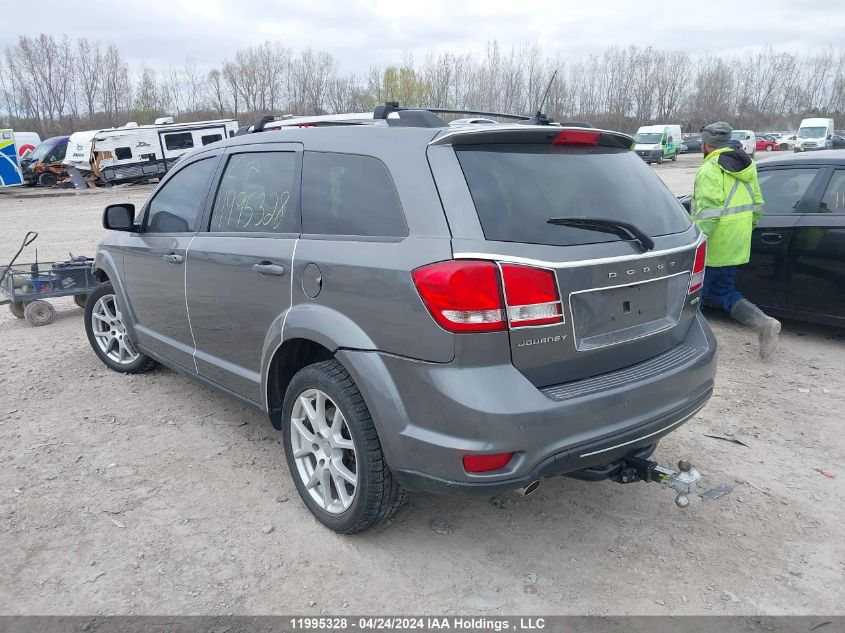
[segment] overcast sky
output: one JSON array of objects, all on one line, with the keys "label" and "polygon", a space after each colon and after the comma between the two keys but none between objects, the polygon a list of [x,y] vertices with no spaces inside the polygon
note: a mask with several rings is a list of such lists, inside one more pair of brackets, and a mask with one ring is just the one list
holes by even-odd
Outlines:
[{"label": "overcast sky", "polygon": [[649,45],[692,53],[739,53],[768,44],[789,51],[810,51],[845,44],[845,3],[841,0],[679,0],[659,2],[652,0],[548,0],[544,2],[517,0],[255,0],[87,0],[80,2],[49,0],[36,4],[19,0],[1,0],[4,28],[0,30],[0,50],[15,42],[18,35],[44,32],[116,43],[135,69],[144,63],[157,68],[181,65],[189,55],[203,68],[213,67],[237,49],[267,40],[279,41],[297,52],[308,47],[332,53],[340,63],[341,70],[363,73],[371,66],[400,62],[405,51],[420,60],[426,51],[481,51],[487,42],[495,39],[506,47],[537,41],[546,51],[579,56],[613,45]]}]

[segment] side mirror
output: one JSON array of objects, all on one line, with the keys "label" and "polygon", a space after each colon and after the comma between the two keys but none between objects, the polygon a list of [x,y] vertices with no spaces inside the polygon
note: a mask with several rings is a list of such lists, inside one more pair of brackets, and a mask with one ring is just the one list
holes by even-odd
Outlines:
[{"label": "side mirror", "polygon": [[105,229],[109,230],[130,232],[134,230],[135,205],[124,202],[123,204],[115,204],[109,205],[105,208],[103,216],[103,225]]}]

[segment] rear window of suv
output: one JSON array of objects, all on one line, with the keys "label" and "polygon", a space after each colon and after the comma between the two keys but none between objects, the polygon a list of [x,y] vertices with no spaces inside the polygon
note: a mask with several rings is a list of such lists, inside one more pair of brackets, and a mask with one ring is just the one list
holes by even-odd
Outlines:
[{"label": "rear window of suv", "polygon": [[635,225],[651,237],[682,232],[689,228],[691,219],[671,193],[637,155],[630,151],[608,148],[561,148],[543,145],[466,145],[455,149],[476,207],[486,240],[563,246],[616,241],[622,239],[615,235],[549,224],[548,219],[587,217],[621,220]]}]

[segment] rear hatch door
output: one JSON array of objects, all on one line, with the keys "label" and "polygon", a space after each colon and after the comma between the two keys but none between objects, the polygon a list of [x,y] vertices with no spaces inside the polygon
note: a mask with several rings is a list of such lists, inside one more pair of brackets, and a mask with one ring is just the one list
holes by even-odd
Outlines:
[{"label": "rear hatch door", "polygon": [[624,135],[593,130],[563,130],[551,127],[498,126],[498,130],[487,129],[437,137],[429,149],[429,161],[435,174],[453,234],[454,258],[484,259],[547,269],[555,275],[561,302],[562,323],[508,329],[513,364],[540,388],[606,373],[659,356],[682,343],[694,317],[698,296],[688,294],[696,246],[701,239],[688,214],[655,174],[630,150],[632,139]]}]

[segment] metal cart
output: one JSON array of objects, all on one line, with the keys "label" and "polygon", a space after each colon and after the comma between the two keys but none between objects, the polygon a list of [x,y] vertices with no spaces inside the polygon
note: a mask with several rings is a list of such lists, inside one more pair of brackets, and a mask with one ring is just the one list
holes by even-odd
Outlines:
[{"label": "metal cart", "polygon": [[20,248],[8,265],[0,267],[0,305],[8,304],[12,314],[19,318],[25,318],[33,326],[47,325],[54,320],[55,314],[53,306],[45,299],[68,296],[72,296],[77,305],[84,308],[88,294],[98,285],[92,271],[93,259],[78,257],[67,261],[26,263],[16,264],[17,258],[26,246],[30,245],[37,237],[37,233],[28,232]]}]

